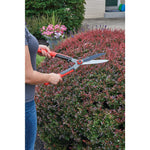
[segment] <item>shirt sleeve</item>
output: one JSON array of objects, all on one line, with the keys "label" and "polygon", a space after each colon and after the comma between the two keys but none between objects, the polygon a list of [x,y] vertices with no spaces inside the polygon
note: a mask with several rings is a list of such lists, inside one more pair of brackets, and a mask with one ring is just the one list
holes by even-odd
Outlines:
[{"label": "shirt sleeve", "polygon": [[28,31],[26,27],[25,28],[25,45],[28,45],[28,39],[27,41],[28,35]]},{"label": "shirt sleeve", "polygon": [[25,45],[28,45],[27,39],[25,37]]}]

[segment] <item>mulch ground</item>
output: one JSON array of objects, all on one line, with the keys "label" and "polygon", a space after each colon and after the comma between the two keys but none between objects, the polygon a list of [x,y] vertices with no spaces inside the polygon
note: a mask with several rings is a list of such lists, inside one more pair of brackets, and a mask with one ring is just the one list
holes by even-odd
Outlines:
[{"label": "mulch ground", "polygon": [[37,134],[35,145],[34,150],[48,150],[44,148],[44,144],[40,139]]}]

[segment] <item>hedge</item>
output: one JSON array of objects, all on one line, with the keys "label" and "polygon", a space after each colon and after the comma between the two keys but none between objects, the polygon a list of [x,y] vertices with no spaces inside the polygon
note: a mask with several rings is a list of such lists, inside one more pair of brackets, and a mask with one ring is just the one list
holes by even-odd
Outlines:
[{"label": "hedge", "polygon": [[[38,126],[40,137],[45,143],[46,147],[58,150],[96,150],[100,149],[103,150],[109,149],[114,150],[122,150],[125,146],[125,35],[123,30],[117,30],[100,29],[84,32],[86,33],[80,33],[71,38],[67,39],[54,49],[57,52],[77,58],[83,58],[99,53],[105,52],[107,54],[100,59],[107,59],[110,61],[104,64],[79,66],[81,67],[75,72],[63,78],[63,82],[58,84],[57,86],[51,84],[47,86],[43,85],[38,85],[36,88],[36,94],[35,99],[37,104]],[[46,59],[37,70],[41,72],[54,72],[58,73],[68,67],[68,63],[58,58],[51,59],[53,60]]]},{"label": "hedge", "polygon": [[44,1],[38,0],[34,1],[26,0],[25,3],[25,14],[26,18],[36,16],[36,17],[41,16],[52,16],[52,12],[54,11],[58,16],[63,24],[67,27],[68,31],[78,30],[81,26],[81,24],[84,18],[85,8],[84,3],[85,5],[85,0],[50,0]]}]

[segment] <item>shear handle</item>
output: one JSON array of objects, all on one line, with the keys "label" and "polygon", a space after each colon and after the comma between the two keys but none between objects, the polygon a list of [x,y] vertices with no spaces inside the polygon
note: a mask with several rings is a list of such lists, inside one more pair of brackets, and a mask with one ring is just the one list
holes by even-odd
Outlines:
[{"label": "shear handle", "polygon": [[[72,60],[72,57],[69,57],[69,56],[58,53],[54,52],[55,51],[50,51],[49,53],[52,57],[56,57],[70,61]],[[38,51],[38,53],[42,53],[42,50],[47,51],[45,52],[49,52],[45,49],[43,49],[39,48]]]},{"label": "shear handle", "polygon": [[[52,57],[56,57],[61,58],[66,60],[70,60],[71,62],[72,57],[66,56],[67,55],[62,55],[62,54],[51,51],[49,53]],[[74,68],[71,68],[67,69],[60,73],[60,76],[63,77],[69,74],[74,71]],[[38,51],[38,53],[42,53],[42,50],[47,51],[45,52],[49,52],[45,49],[43,49],[39,48]],[[44,83],[44,85],[49,85],[49,83]]]},{"label": "shear handle", "polygon": [[[74,68],[72,67],[70,68],[69,68],[58,74],[61,76],[62,77],[63,77],[73,72],[74,70]],[[49,85],[49,83],[44,83],[44,85]]]},{"label": "shear handle", "polygon": [[[52,51],[50,51],[49,54],[53,57],[55,57],[57,53]],[[47,51],[45,52],[49,52],[45,49],[43,49],[39,48],[37,52],[40,53],[42,53],[42,50]]]},{"label": "shear handle", "polygon": [[65,70],[60,73],[60,76],[63,77],[71,73],[75,70],[73,65],[72,67]]}]

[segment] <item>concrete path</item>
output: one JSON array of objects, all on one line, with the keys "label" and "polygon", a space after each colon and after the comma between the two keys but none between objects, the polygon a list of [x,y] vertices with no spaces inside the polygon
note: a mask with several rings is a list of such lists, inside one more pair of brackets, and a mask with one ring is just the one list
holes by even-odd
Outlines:
[{"label": "concrete path", "polygon": [[106,28],[117,29],[121,29],[125,30],[125,18],[109,18],[111,19],[105,18],[102,18],[98,19],[85,19],[82,24],[84,25],[88,25],[90,29],[94,28],[92,29],[96,28],[96,25],[98,29],[99,28],[101,24],[101,27],[106,25]]}]

